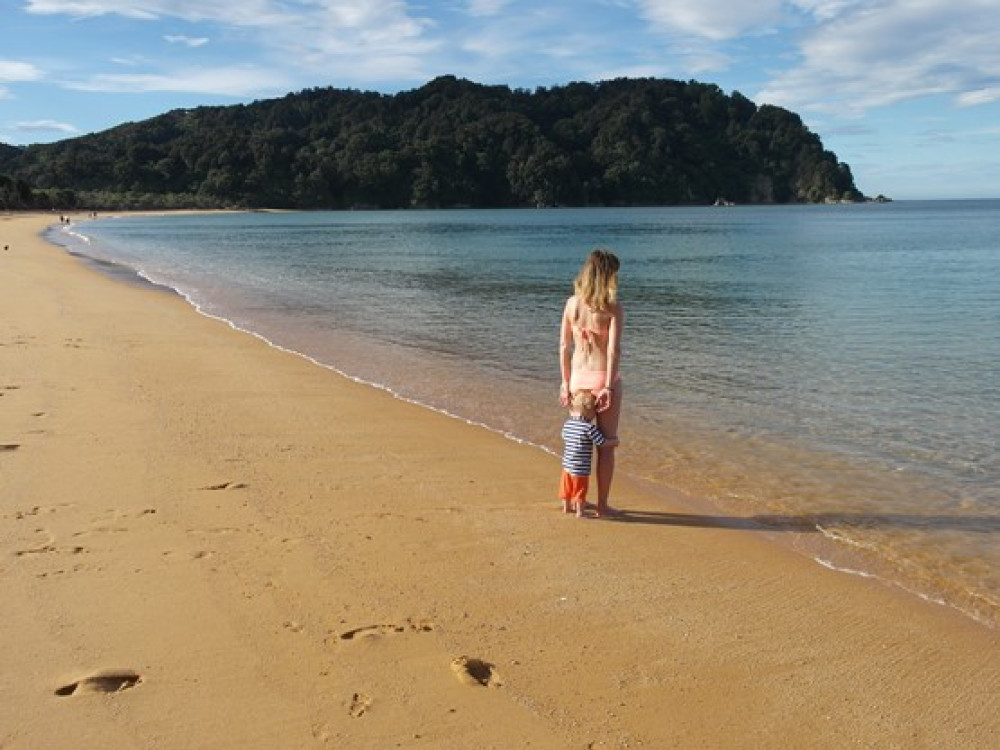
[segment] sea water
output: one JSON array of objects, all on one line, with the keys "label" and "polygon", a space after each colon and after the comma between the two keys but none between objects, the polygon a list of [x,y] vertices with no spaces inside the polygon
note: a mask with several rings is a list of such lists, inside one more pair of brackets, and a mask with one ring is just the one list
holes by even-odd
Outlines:
[{"label": "sea water", "polygon": [[53,238],[75,253],[136,272],[149,281],[175,289],[200,310],[357,379],[553,452],[559,451],[558,332],[560,313],[582,261],[593,247],[611,248],[622,260],[619,295],[626,311],[623,347],[624,411],[620,427],[619,474],[654,491],[671,487],[712,502],[686,521],[733,524],[788,541],[826,566],[873,576],[954,607],[991,626],[1000,622],[1000,258],[1000,201],[973,201],[818,206],[282,213],[249,213],[105,219],[52,229]]}]

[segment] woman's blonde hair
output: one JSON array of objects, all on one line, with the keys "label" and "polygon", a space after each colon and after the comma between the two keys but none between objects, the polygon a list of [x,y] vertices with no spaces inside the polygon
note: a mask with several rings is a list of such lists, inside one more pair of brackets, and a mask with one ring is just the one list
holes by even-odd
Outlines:
[{"label": "woman's blonde hair", "polygon": [[620,266],[619,260],[612,252],[602,249],[596,249],[590,253],[574,282],[575,291],[590,308],[597,311],[607,311],[615,301],[616,297],[618,281],[617,277]]}]

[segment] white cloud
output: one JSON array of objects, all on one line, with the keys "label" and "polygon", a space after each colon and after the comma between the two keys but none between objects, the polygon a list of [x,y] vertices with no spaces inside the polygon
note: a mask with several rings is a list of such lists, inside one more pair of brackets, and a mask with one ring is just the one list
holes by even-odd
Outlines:
[{"label": "white cloud", "polygon": [[41,15],[66,15],[77,18],[115,15],[138,20],[150,20],[171,17],[193,22],[202,21],[217,21],[243,26],[266,26],[280,22],[287,17],[292,6],[310,6],[314,3],[291,2],[287,8],[269,0],[245,0],[235,3],[230,0],[143,0],[139,2],[132,0],[27,0],[26,11]]},{"label": "white cloud", "polygon": [[14,130],[23,133],[54,132],[71,135],[80,132],[76,127],[72,125],[51,120],[37,120],[35,121],[16,122],[13,126]]},{"label": "white cloud", "polygon": [[[0,60],[0,84],[11,83],[20,83],[36,81],[43,79],[43,72],[32,64],[16,61]],[[0,85],[0,99],[8,99],[12,96],[10,90],[5,85]]]},{"label": "white cloud", "polygon": [[291,86],[289,80],[279,73],[248,67],[177,71],[166,74],[108,74],[96,75],[86,80],[64,82],[65,88],[89,92],[133,93],[156,92],[177,92],[239,97],[253,96],[269,91],[275,92],[288,90]]},{"label": "white cloud", "polygon": [[40,80],[43,76],[42,70],[31,64],[22,62],[0,60],[0,82],[26,82]]},{"label": "white cloud", "polygon": [[293,61],[298,73],[309,72],[332,77],[348,77],[355,80],[379,81],[404,79],[415,80],[427,77],[427,59],[441,44],[427,33],[432,25],[429,21],[408,16],[402,3],[385,0],[366,3],[327,2],[307,23],[271,28],[263,42],[275,58]]},{"label": "white cloud", "polygon": [[959,106],[966,107],[976,106],[994,103],[1000,101],[1000,87],[993,87],[964,92],[957,97],[957,103]]},{"label": "white cloud", "polygon": [[109,58],[109,61],[116,65],[127,67],[135,67],[141,65],[145,65],[150,63],[150,59],[148,58],[136,55],[137,56],[125,57],[115,57]]},{"label": "white cloud", "polygon": [[791,0],[791,4],[801,10],[809,14],[819,20],[828,20],[834,18],[843,13],[846,9],[866,3],[869,0]]},{"label": "white cloud", "polygon": [[726,43],[780,31],[792,42],[797,61],[774,73],[755,98],[759,101],[779,104],[790,108],[857,116],[868,110],[926,96],[948,95],[961,107],[1000,102],[1000,44],[1000,8],[995,0],[884,0],[874,3],[863,0],[766,0],[738,3],[727,0],[636,0],[641,14],[675,43],[669,52],[684,62],[686,72],[699,76],[733,69],[739,62],[739,52]]},{"label": "white cloud", "polygon": [[786,17],[781,0],[748,0],[741,2],[721,0],[638,0],[641,15],[661,30],[685,33],[716,41],[731,39],[750,32],[759,32],[772,27]]},{"label": "white cloud", "polygon": [[589,48],[588,41],[584,39],[570,27],[562,25],[560,35],[551,34],[553,26],[559,27],[552,10],[534,9],[505,15],[463,29],[456,40],[457,48],[472,55],[476,59],[494,62],[502,59],[523,61],[540,53],[564,58],[568,52]]},{"label": "white cloud", "polygon": [[[173,18],[188,22],[206,22],[222,27],[238,27],[258,32],[258,49],[277,60],[326,71],[348,66],[353,77],[376,79],[404,75],[410,78],[422,74],[422,58],[441,44],[428,36],[435,24],[430,18],[414,15],[404,0],[245,0],[237,3],[228,0],[32,0],[28,0],[27,11],[38,14],[62,14],[80,18],[112,14],[138,20]],[[174,36],[167,41],[194,46],[205,43],[201,38]]]},{"label": "white cloud", "polygon": [[868,110],[926,96],[947,95],[955,98],[956,103],[968,105],[996,100],[996,81],[1000,80],[1000,14],[993,3],[981,0],[889,0],[878,5],[851,5],[832,21],[819,23],[800,43],[801,63],[773,77],[756,99],[794,108],[845,114],[860,114]]},{"label": "white cloud", "polygon": [[[377,81],[397,79],[417,80],[427,76],[425,58],[442,45],[430,35],[436,24],[429,18],[412,14],[405,0],[242,0],[238,4],[228,0],[27,0],[27,11],[36,14],[60,14],[78,18],[111,15],[142,21],[171,18],[191,23],[206,23],[218,28],[240,28],[258,36],[246,49],[247,58],[268,60],[275,67],[288,69],[287,81],[309,79],[308,72],[322,72],[325,76]],[[133,80],[154,90],[217,91],[213,80],[238,79],[234,91],[257,93],[269,87],[265,80],[253,88],[240,76],[232,76],[232,69],[223,69],[211,74],[201,74],[192,80],[178,72],[175,85],[165,76],[141,76]],[[130,79],[114,76],[95,77],[79,86],[120,90]],[[208,37],[175,35],[163,38],[172,43],[198,46],[208,42]]]},{"label": "white cloud", "polygon": [[204,46],[204,45],[209,43],[209,39],[205,37],[198,37],[196,38],[183,35],[165,35],[164,40],[172,44],[181,44],[193,48]]},{"label": "white cloud", "polygon": [[[434,24],[428,19],[411,16],[407,11],[406,4],[398,0],[369,0],[363,3],[338,0],[327,0],[318,4],[319,10],[313,19],[316,23],[315,28],[306,31],[306,36],[315,48],[333,51],[367,52],[385,51],[406,54],[426,51],[434,46],[424,38]],[[303,29],[292,29],[301,36]]]},{"label": "white cloud", "polygon": [[236,3],[229,0],[76,0],[28,0],[26,8],[30,14],[66,15],[78,18],[111,15],[140,20],[175,18],[189,22],[208,22],[223,25],[263,29],[278,29],[295,30],[303,34],[336,30],[363,30],[370,33],[390,28],[398,32],[402,25],[416,29],[423,23],[411,17],[404,0],[246,0]]}]

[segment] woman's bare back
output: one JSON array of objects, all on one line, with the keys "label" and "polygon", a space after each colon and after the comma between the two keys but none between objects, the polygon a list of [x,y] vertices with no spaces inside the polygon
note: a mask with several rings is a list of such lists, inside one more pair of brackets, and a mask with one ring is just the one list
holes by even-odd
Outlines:
[{"label": "woman's bare back", "polygon": [[593,310],[579,296],[572,296],[566,303],[565,318],[571,328],[574,347],[572,363],[573,370],[607,371],[608,346],[611,324],[614,317],[613,313]]}]

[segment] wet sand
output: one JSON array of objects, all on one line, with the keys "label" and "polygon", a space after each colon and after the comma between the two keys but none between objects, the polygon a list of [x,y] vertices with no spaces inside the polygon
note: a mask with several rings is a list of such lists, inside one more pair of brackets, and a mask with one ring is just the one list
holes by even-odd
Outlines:
[{"label": "wet sand", "polygon": [[958,613],[870,580],[828,570],[740,522],[719,526],[699,517],[679,495],[671,506],[623,483],[615,497],[631,514],[623,521],[575,520],[556,510],[557,458],[361,385],[196,313],[182,299],[105,277],[37,237],[53,216],[0,217],[0,336],[0,636],[6,654],[0,676],[0,747],[231,748],[635,748],[859,747],[989,750],[1000,736],[1000,636]]}]

